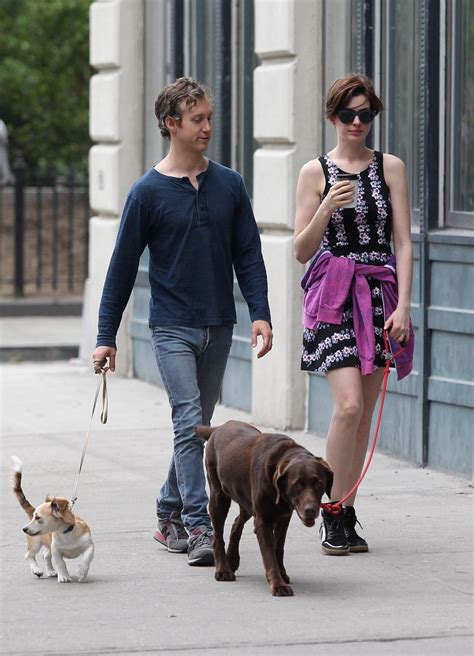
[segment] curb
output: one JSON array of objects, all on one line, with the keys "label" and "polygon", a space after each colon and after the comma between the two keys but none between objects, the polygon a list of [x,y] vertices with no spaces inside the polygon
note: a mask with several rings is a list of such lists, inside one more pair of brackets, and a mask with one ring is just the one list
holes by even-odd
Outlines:
[{"label": "curb", "polygon": [[0,299],[0,316],[5,317],[62,316],[81,316],[83,305],[82,298],[74,298],[56,299],[52,298],[36,299],[28,299]]},{"label": "curb", "polygon": [[9,363],[11,364],[23,362],[39,362],[50,361],[67,360],[78,357],[79,351],[79,346],[73,345],[66,345],[62,346],[40,346],[0,347],[0,363]]}]

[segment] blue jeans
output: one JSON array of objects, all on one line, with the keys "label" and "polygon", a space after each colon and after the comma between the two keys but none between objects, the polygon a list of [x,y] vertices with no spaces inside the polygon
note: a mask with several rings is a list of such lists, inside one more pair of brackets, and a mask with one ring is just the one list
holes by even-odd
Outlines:
[{"label": "blue jeans", "polygon": [[157,515],[163,519],[175,512],[179,513],[187,530],[191,531],[198,526],[212,527],[207,510],[208,499],[205,487],[205,476],[203,462],[204,441],[195,434],[195,427],[200,424],[209,425],[218,399],[232,340],[233,327],[228,325],[199,328],[156,326],[151,327],[152,343],[160,374],[170,402],[174,434],[174,448],[167,479],[161,488],[157,502]]}]

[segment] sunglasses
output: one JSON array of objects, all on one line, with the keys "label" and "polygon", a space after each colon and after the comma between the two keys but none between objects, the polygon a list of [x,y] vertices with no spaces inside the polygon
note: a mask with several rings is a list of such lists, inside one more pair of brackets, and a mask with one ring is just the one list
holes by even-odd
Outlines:
[{"label": "sunglasses", "polygon": [[364,124],[368,124],[372,122],[376,116],[376,112],[369,109],[363,109],[359,111],[356,111],[347,108],[338,110],[336,114],[343,124],[352,124],[356,116],[359,118],[360,122]]}]

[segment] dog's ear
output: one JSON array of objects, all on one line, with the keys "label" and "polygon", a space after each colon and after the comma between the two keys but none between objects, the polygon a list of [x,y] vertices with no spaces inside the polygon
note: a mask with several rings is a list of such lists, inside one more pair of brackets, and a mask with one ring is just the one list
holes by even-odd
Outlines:
[{"label": "dog's ear", "polygon": [[62,514],[62,510],[63,504],[61,504],[60,500],[55,498],[56,497],[49,497],[49,500],[51,504],[51,508],[52,514],[54,517],[58,517]]},{"label": "dog's ear", "polygon": [[332,486],[333,485],[334,475],[333,471],[329,464],[323,458],[318,458],[318,459],[325,470],[326,476],[326,487],[325,491],[328,498],[330,498]]},{"label": "dog's ear", "polygon": [[45,502],[50,502],[52,501],[54,497],[50,496],[52,495],[47,495],[45,499]]},{"label": "dog's ear", "polygon": [[276,505],[279,503],[281,494],[280,485],[281,479],[284,477],[288,463],[287,461],[281,461],[278,465],[273,475],[272,482],[277,494],[275,503]]},{"label": "dog's ear", "polygon": [[61,517],[67,522],[71,522],[74,517],[69,508],[69,500],[61,497],[53,497],[51,500],[51,512],[53,513],[53,517]]}]

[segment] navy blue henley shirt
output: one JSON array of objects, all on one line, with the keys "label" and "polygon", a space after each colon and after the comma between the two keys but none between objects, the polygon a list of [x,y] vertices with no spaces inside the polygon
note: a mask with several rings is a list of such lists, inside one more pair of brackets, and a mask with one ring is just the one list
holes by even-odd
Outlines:
[{"label": "navy blue henley shirt", "polygon": [[97,346],[115,346],[115,338],[124,310],[134,286],[140,259],[145,247],[149,247],[149,276],[151,292],[149,324],[195,327],[230,324],[237,322],[233,292],[233,268],[252,320],[271,320],[267,297],[267,278],[261,251],[260,237],[248,196],[241,176],[235,171],[210,160],[207,170],[198,175],[198,191],[186,177],[178,178],[164,175],[152,168],[132,186],[126,201],[114,251],[110,263],[104,286],[100,307]]}]

